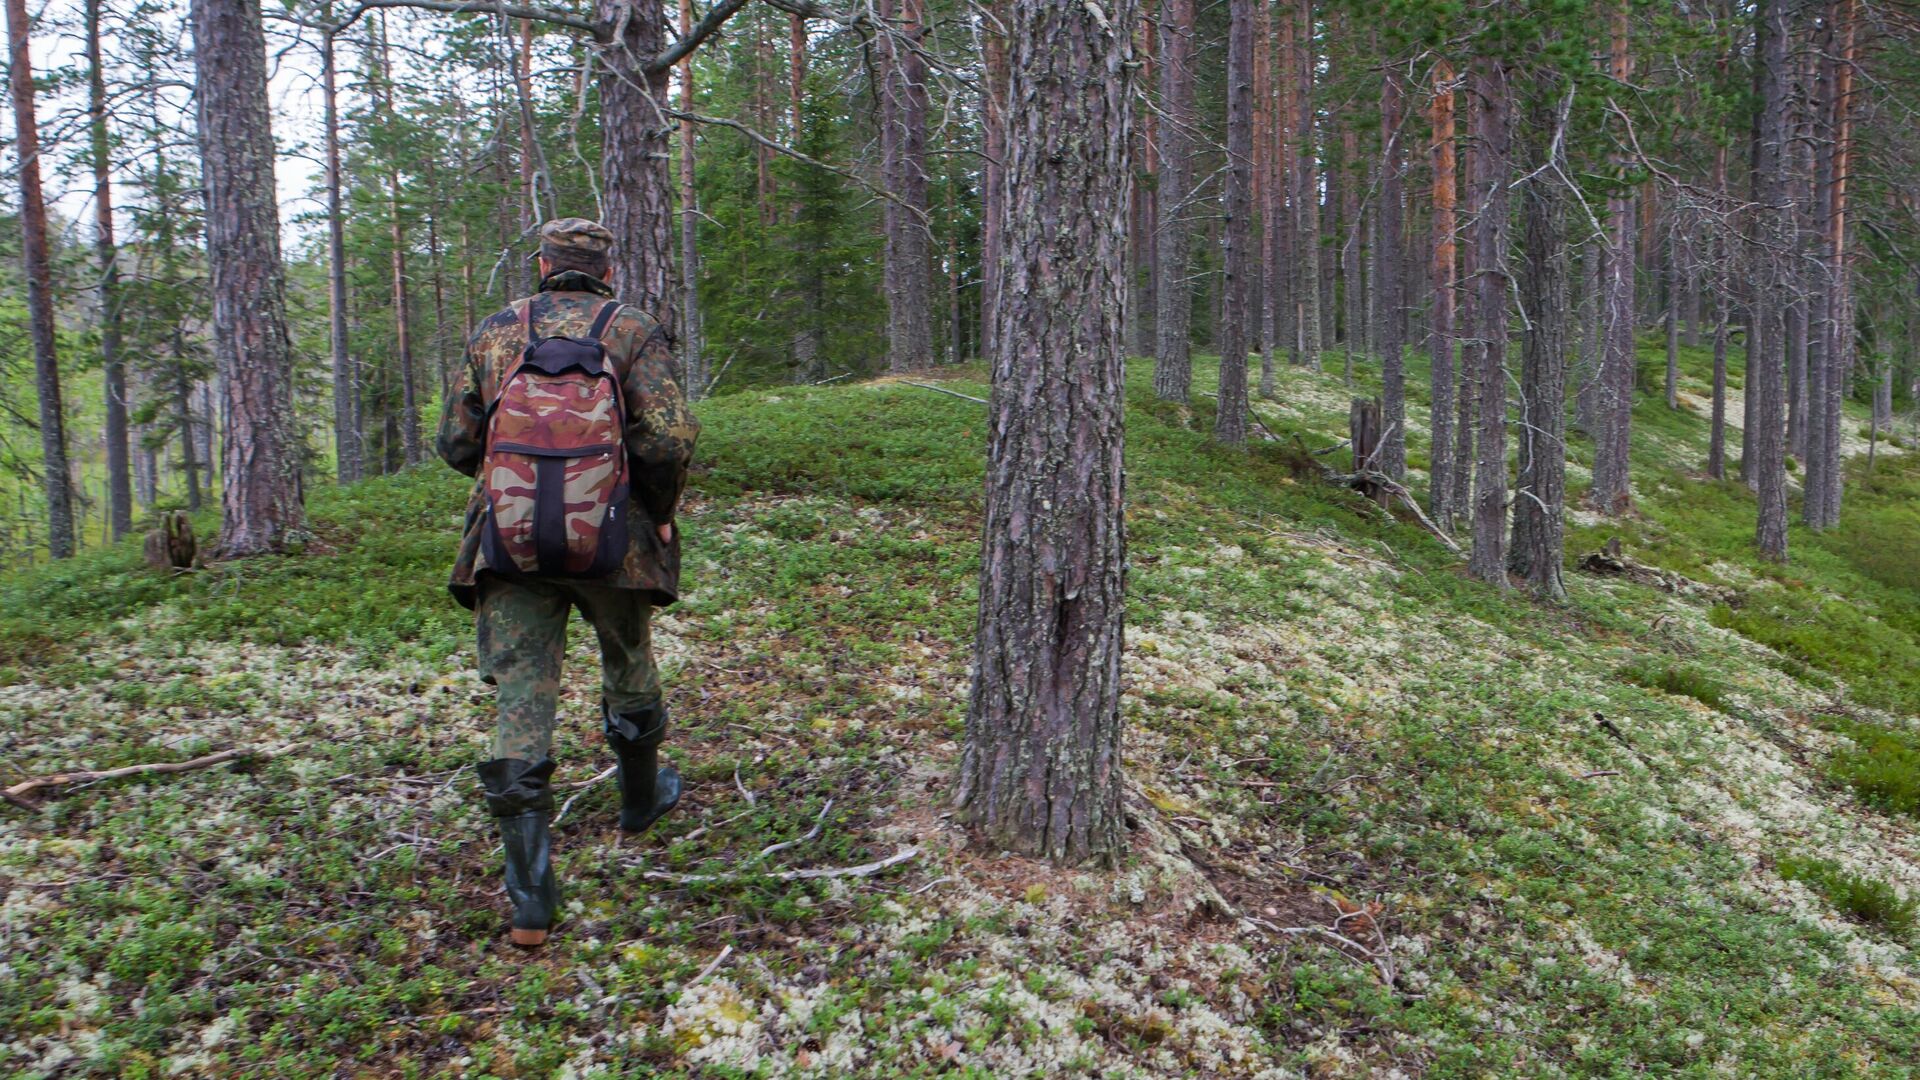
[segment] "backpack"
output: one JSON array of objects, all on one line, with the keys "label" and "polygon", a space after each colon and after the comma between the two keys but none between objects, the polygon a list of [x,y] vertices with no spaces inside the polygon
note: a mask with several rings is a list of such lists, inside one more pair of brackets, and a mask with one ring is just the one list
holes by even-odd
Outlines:
[{"label": "backpack", "polygon": [[624,441],[625,413],[621,384],[600,338],[622,304],[612,299],[600,308],[586,337],[537,336],[529,299],[519,315],[527,327],[528,344],[503,377],[487,410],[485,452],[479,478],[488,520],[482,527],[481,549],[489,570],[511,576],[586,578],[611,576],[624,561],[628,543],[626,512],[630,480]]}]

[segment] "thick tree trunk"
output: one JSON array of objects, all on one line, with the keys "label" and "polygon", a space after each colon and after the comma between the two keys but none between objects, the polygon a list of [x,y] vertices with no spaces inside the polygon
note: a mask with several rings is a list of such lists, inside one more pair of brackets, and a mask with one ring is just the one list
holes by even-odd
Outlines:
[{"label": "thick tree trunk", "polygon": [[[1141,160],[1140,175],[1152,182],[1135,185],[1132,200],[1134,214],[1130,241],[1133,261],[1130,282],[1134,292],[1130,299],[1129,318],[1130,353],[1141,358],[1156,355],[1155,331],[1157,270],[1156,245],[1158,234],[1156,190],[1159,176],[1157,116],[1153,109],[1142,112],[1136,141]],[[1144,0],[1140,16],[1141,26],[1136,39],[1143,51],[1139,80],[1143,87],[1154,86],[1156,78],[1155,55],[1157,14],[1153,0]]]},{"label": "thick tree trunk", "polygon": [[30,57],[30,25],[24,0],[6,0],[10,53],[10,87],[17,137],[15,149],[21,198],[22,250],[31,341],[34,351],[43,463],[43,482],[49,522],[49,552],[55,560],[72,556],[77,543],[71,476],[55,339],[56,329],[51,290],[46,212],[42,186],[33,78]]},{"label": "thick tree trunk", "polygon": [[1191,259],[1191,209],[1187,206],[1192,180],[1192,132],[1195,124],[1194,49],[1194,0],[1161,0],[1158,20],[1160,121],[1158,125],[1159,178],[1156,193],[1156,241],[1155,390],[1160,399],[1185,402],[1189,396],[1191,377],[1191,325],[1192,291],[1187,280]]},{"label": "thick tree trunk", "polygon": [[[1564,559],[1565,431],[1565,373],[1568,348],[1570,254],[1566,236],[1568,190],[1557,178],[1536,174],[1535,181],[1524,185],[1522,214],[1525,269],[1518,284],[1528,316],[1522,340],[1522,420],[1517,437],[1519,462],[1509,567],[1525,578],[1536,597],[1557,602],[1567,599],[1561,571]],[[1530,129],[1532,151],[1529,172],[1559,162],[1565,147],[1555,131],[1558,95],[1553,92],[1556,79],[1535,87]]]},{"label": "thick tree trunk", "polygon": [[614,234],[613,286],[622,300],[655,315],[676,337],[681,331],[674,309],[672,285],[674,215],[672,185],[667,169],[669,125],[669,67],[647,74],[644,64],[663,50],[666,22],[661,0],[594,0],[594,18],[610,45],[602,51],[600,88],[603,138],[602,175],[608,178],[603,224]]},{"label": "thick tree trunk", "polygon": [[223,520],[218,549],[226,558],[281,551],[304,541],[306,534],[291,369],[265,61],[265,43],[258,0],[192,0],[199,138],[205,194],[205,227],[213,306],[214,354],[222,392],[223,446],[222,494]]},{"label": "thick tree trunk", "polygon": [[86,0],[84,11],[88,73],[90,160],[94,179],[95,245],[99,268],[99,332],[105,394],[104,438],[106,453],[109,531],[112,539],[119,540],[131,532],[133,503],[129,447],[127,374],[120,352],[120,313],[118,255],[114,228],[109,134],[104,69],[101,48],[101,0]]},{"label": "thick tree trunk", "polygon": [[1403,479],[1406,469],[1406,417],[1403,293],[1404,285],[1401,189],[1401,157],[1399,137],[1404,95],[1393,65],[1387,65],[1381,88],[1380,171],[1377,206],[1378,235],[1374,250],[1375,282],[1379,349],[1382,360],[1384,429],[1377,467],[1390,478]]},{"label": "thick tree trunk", "polygon": [[1254,245],[1252,189],[1254,20],[1253,0],[1231,0],[1227,77],[1227,161],[1226,165],[1223,294],[1218,339],[1220,343],[1219,390],[1213,438],[1222,445],[1243,445],[1248,425],[1247,366],[1249,330],[1254,314],[1250,294],[1259,260]]},{"label": "thick tree trunk", "polygon": [[1506,401],[1507,377],[1504,363],[1507,344],[1509,282],[1506,253],[1509,222],[1508,179],[1510,124],[1510,93],[1507,70],[1496,61],[1481,59],[1474,64],[1472,74],[1474,145],[1471,201],[1475,212],[1470,242],[1474,251],[1472,286],[1479,400],[1476,467],[1472,508],[1473,544],[1469,567],[1472,574],[1498,586],[1506,587],[1505,545],[1507,529]]},{"label": "thick tree trunk", "polygon": [[1751,355],[1745,391],[1753,403],[1753,416],[1743,438],[1758,499],[1756,542],[1762,557],[1784,562],[1788,555],[1787,510],[1784,453],[1784,400],[1781,365],[1784,326],[1780,315],[1785,283],[1778,278],[1783,268],[1773,253],[1791,248],[1794,230],[1790,211],[1782,210],[1787,194],[1786,162],[1790,81],[1788,46],[1791,23],[1789,0],[1761,0],[1756,9],[1756,77],[1759,87],[1752,175],[1753,237],[1761,244],[1753,264],[1757,274],[1751,311],[1759,334]]},{"label": "thick tree trunk", "polygon": [[1456,236],[1455,72],[1444,58],[1435,64],[1430,114],[1432,137],[1430,156],[1433,175],[1432,259],[1433,299],[1431,313],[1429,506],[1431,515],[1442,528],[1452,529],[1454,513],[1453,495],[1455,382],[1454,339]]},{"label": "thick tree trunk", "polygon": [[994,369],[976,660],[956,803],[994,847],[1045,856],[1061,864],[1118,863],[1124,852],[1120,734],[1125,552],[1122,461],[1126,245],[1124,226],[1130,183],[1133,0],[1119,0],[1105,15],[1072,0],[1013,0],[1007,168],[1006,270]]},{"label": "thick tree trunk", "polygon": [[932,365],[928,195],[926,167],[927,63],[919,51],[924,38],[923,0],[882,0],[880,12],[886,27],[875,50],[881,61],[879,95],[883,177],[886,189],[897,198],[884,201],[885,287],[888,310],[888,367],[893,372],[917,371]]},{"label": "thick tree trunk", "polygon": [[[1258,395],[1269,400],[1276,395],[1275,353],[1284,350],[1292,361],[1294,333],[1292,313],[1296,240],[1287,213],[1287,192],[1293,171],[1289,129],[1292,115],[1291,80],[1284,80],[1277,92],[1272,74],[1275,35],[1270,8],[1256,2],[1254,40],[1253,202],[1259,209],[1260,232],[1255,233],[1257,279],[1249,283],[1252,349],[1262,360]],[[1282,21],[1277,43],[1281,55],[1291,55],[1291,19]]]}]

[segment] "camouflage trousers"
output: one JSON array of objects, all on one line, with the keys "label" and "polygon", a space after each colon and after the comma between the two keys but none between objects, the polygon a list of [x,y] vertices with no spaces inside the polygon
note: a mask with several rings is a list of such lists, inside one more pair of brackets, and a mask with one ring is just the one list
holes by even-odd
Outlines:
[{"label": "camouflage trousers", "polygon": [[550,580],[511,580],[483,574],[476,609],[479,668],[483,680],[497,688],[497,717],[492,756],[538,762],[550,756],[569,617],[576,606],[597,634],[601,653],[603,696],[616,714],[635,713],[661,702],[661,689],[651,650],[649,594],[600,584]]}]

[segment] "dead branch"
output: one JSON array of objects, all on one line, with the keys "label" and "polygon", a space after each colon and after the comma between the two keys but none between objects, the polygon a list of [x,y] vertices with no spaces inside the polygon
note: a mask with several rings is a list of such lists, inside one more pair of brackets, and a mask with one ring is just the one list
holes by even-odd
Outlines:
[{"label": "dead branch", "polygon": [[174,774],[206,768],[252,755],[257,751],[235,747],[183,761],[151,763],[105,770],[79,770],[30,778],[7,787],[0,793],[7,801],[26,809],[39,809],[39,804],[25,797],[30,793],[42,788],[84,784],[142,774]]},{"label": "dead branch", "polygon": [[904,385],[913,386],[956,397],[984,405],[991,404],[985,399],[943,388],[935,385],[905,380],[899,380]]},{"label": "dead branch", "polygon": [[852,867],[814,868],[763,873],[683,874],[661,871],[645,871],[642,876],[646,879],[681,884],[701,884],[724,883],[762,879],[788,881],[870,877],[920,856],[921,850],[907,845],[883,860]]}]

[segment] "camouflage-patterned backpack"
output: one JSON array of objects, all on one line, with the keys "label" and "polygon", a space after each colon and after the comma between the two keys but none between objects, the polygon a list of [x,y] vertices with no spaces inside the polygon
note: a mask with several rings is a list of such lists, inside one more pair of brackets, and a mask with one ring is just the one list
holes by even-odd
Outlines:
[{"label": "camouflage-patterned backpack", "polygon": [[622,304],[610,300],[599,310],[586,337],[538,336],[528,301],[519,313],[527,328],[528,343],[519,359],[507,370],[487,411],[485,458],[479,475],[491,523],[482,530],[482,551],[489,569],[498,573],[548,577],[602,577],[616,572],[627,551],[629,472],[624,446],[625,414],[620,379],[599,339]]}]

